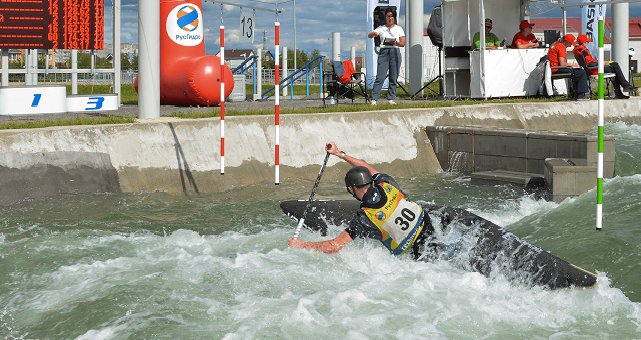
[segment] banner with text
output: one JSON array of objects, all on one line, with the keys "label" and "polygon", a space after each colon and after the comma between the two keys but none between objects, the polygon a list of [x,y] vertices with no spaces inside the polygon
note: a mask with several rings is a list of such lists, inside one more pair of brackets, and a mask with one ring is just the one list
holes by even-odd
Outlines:
[{"label": "banner with text", "polygon": [[581,31],[577,34],[585,34],[593,40],[588,44],[588,48],[593,55],[597,55],[598,49],[598,17],[601,16],[605,17],[606,13],[606,4],[599,5],[600,2],[604,2],[606,0],[590,0],[591,5],[585,6],[582,7],[582,14]]}]

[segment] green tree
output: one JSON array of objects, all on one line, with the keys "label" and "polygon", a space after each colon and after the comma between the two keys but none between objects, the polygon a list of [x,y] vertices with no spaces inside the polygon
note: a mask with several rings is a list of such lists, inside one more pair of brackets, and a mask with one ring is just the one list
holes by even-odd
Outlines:
[{"label": "green tree", "polygon": [[11,69],[15,69],[24,68],[24,63],[21,59],[20,61],[16,60],[12,61],[10,59],[9,64],[9,68]]},{"label": "green tree", "polygon": [[128,55],[124,53],[121,53],[121,69],[131,69],[131,62],[129,59]]},{"label": "green tree", "polygon": [[78,68],[90,68],[91,66],[91,60],[90,53],[82,51],[79,51],[77,56],[77,60]]},{"label": "green tree", "polygon": [[99,68],[110,68],[113,66],[113,62],[112,58],[108,58],[108,57],[103,58],[97,57],[96,60],[96,67]]}]

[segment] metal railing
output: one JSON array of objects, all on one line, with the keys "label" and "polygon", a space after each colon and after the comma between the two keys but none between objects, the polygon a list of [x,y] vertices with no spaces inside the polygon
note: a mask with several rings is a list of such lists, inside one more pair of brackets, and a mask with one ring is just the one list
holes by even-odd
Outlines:
[{"label": "metal railing", "polygon": [[257,56],[251,56],[247,58],[244,61],[236,67],[232,69],[232,73],[236,75],[243,74],[245,74],[249,69],[251,67],[255,68],[256,64]]},{"label": "metal railing", "polygon": [[[24,84],[26,75],[36,73],[38,76],[38,83],[64,83],[71,82],[73,71],[72,69],[35,69],[29,72],[24,68],[8,69],[10,83]],[[95,69],[77,69],[78,79],[78,83],[87,83],[104,84],[113,83],[114,69],[105,69],[97,68]],[[137,74],[137,70],[133,69],[122,70],[121,75],[121,82],[124,84],[133,84],[135,78]]]},{"label": "metal railing", "polygon": [[[280,87],[290,86],[290,98],[293,99],[294,93],[293,85],[297,80],[302,81],[303,76],[305,76],[306,96],[310,96],[310,88],[312,71],[317,70],[318,72],[318,78],[320,87],[320,91],[322,94],[323,85],[322,72],[324,56],[316,56],[305,64],[300,68],[295,70],[284,78],[279,83]],[[261,94],[261,99],[264,100],[274,95],[275,86],[272,86]],[[272,74],[271,79],[273,84],[274,77],[272,69]],[[269,79],[265,74],[263,79]]]}]

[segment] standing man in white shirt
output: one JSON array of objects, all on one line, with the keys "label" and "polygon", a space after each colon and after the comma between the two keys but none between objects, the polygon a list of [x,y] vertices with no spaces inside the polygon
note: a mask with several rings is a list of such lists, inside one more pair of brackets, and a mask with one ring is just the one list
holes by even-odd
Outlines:
[{"label": "standing man in white shirt", "polygon": [[373,31],[368,34],[368,38],[379,37],[381,42],[380,50],[378,54],[377,63],[377,73],[372,92],[372,105],[376,105],[377,100],[379,99],[384,80],[389,74],[389,81],[387,98],[390,104],[395,104],[397,83],[397,79],[400,71],[401,56],[399,47],[405,47],[405,34],[403,28],[396,24],[398,15],[393,8],[387,8],[385,11],[385,18],[386,24],[378,27]]}]

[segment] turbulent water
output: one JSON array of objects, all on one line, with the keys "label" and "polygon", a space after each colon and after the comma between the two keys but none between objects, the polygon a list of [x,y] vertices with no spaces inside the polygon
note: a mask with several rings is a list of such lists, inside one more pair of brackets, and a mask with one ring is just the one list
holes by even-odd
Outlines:
[{"label": "turbulent water", "polygon": [[[553,291],[511,283],[500,275],[489,278],[458,268],[447,261],[415,262],[406,257],[392,257],[376,242],[359,240],[347,246],[341,253],[333,255],[286,249],[286,240],[291,236],[296,223],[284,217],[277,206],[280,200],[307,197],[313,182],[286,181],[278,187],[268,184],[234,190],[223,194],[189,197],[160,194],[63,196],[0,208],[0,337],[12,339],[57,338],[99,339],[126,338],[236,339],[259,338],[350,338],[480,338],[503,339],[532,338],[607,338],[618,339],[641,338],[641,283],[638,275],[641,259],[641,126],[616,124],[607,126],[605,132],[617,136],[617,177],[604,182],[604,231],[595,232],[595,191],[558,204],[537,200],[507,186],[474,186],[468,178],[447,174],[397,179],[413,198],[440,204],[463,207],[509,229],[522,238],[599,275],[599,287],[585,290],[573,289]],[[336,177],[323,179],[318,196],[349,198]],[[301,238],[318,241],[322,236],[304,231]],[[334,236],[342,229],[337,226],[330,231]]]}]

